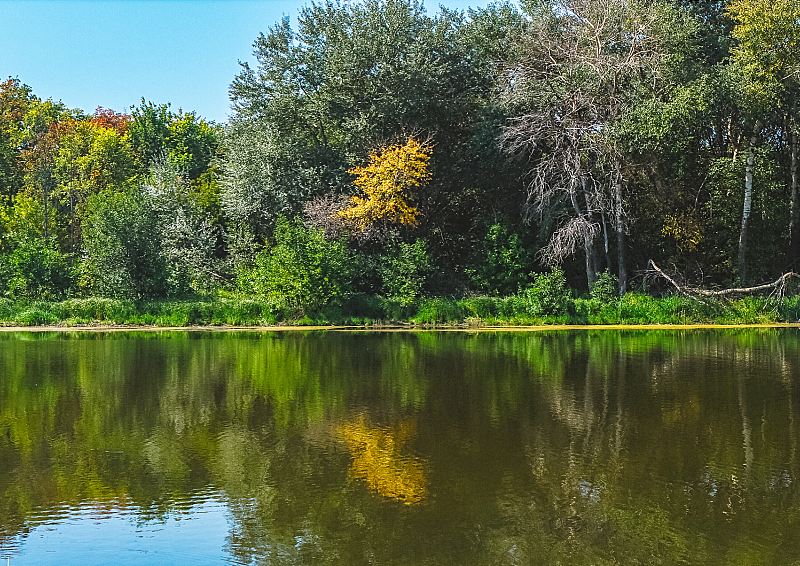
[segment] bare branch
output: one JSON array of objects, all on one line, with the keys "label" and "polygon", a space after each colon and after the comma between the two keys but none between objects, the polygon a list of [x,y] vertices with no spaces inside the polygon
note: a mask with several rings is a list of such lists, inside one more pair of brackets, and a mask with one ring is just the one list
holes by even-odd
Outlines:
[{"label": "bare branch", "polygon": [[770,291],[770,294],[781,300],[785,294],[788,283],[793,280],[800,280],[800,274],[793,272],[787,272],[782,275],[775,281],[748,287],[740,287],[717,290],[712,290],[678,284],[675,279],[666,273],[651,259],[647,264],[651,270],[665,280],[681,294],[692,297],[725,298],[751,294],[756,294]]}]

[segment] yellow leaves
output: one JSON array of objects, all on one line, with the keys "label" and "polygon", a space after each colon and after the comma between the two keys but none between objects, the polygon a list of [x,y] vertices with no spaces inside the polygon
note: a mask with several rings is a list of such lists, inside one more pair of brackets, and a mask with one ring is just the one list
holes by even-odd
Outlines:
[{"label": "yellow leaves", "polygon": [[352,196],[348,207],[338,212],[340,217],[354,223],[357,228],[363,231],[380,221],[412,226],[418,222],[419,210],[410,204],[408,200],[410,190],[421,187],[430,179],[429,164],[432,149],[429,145],[418,141],[412,137],[404,144],[393,145],[371,152],[367,166],[351,168],[348,172],[356,176],[354,183],[362,194]]},{"label": "yellow leaves", "polygon": [[736,22],[732,33],[739,43],[735,51],[735,56],[750,73],[780,82],[796,71],[800,60],[800,3],[796,0],[732,0],[727,9],[728,15]]},{"label": "yellow leaves", "polygon": [[703,239],[702,226],[700,222],[695,218],[689,215],[668,214],[665,218],[661,233],[665,236],[669,236],[675,239],[679,249],[683,251],[690,252],[695,251]]},{"label": "yellow leaves", "polygon": [[345,442],[352,456],[350,475],[355,478],[364,480],[370,489],[385,497],[410,505],[421,503],[427,495],[427,484],[425,471],[422,461],[417,458],[404,456],[400,452],[400,448],[413,435],[413,424],[408,422],[402,423],[396,431],[368,426],[363,416],[356,421],[342,425],[338,431],[340,436]]}]

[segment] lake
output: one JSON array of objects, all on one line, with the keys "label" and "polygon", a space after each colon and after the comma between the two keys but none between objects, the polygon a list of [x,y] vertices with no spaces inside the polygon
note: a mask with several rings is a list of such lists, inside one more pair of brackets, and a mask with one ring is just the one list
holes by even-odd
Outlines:
[{"label": "lake", "polygon": [[0,333],[0,565],[177,564],[559,564],[789,563],[800,559],[800,332],[796,329],[743,329],[739,330],[482,332],[232,332]]}]

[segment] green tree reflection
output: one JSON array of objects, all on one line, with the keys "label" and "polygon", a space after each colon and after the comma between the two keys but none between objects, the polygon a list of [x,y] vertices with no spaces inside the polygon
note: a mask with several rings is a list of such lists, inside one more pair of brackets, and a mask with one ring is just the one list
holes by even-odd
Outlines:
[{"label": "green tree reflection", "polygon": [[796,331],[751,331],[474,333],[244,333],[0,334],[0,546],[40,523],[57,520],[64,509],[80,505],[126,506],[144,520],[183,511],[206,492],[220,492],[233,516],[227,550],[241,562],[402,563],[570,563],[781,562],[800,553],[800,511],[797,408],[800,391],[800,337]]}]

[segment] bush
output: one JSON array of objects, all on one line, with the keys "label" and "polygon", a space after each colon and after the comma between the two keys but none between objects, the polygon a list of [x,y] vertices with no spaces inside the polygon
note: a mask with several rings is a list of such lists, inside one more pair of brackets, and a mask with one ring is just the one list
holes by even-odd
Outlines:
[{"label": "bush", "polygon": [[480,296],[463,299],[458,303],[468,314],[468,316],[481,319],[488,319],[497,317],[500,311],[500,306],[502,299],[491,297]]},{"label": "bush", "polygon": [[590,297],[604,303],[610,303],[614,301],[618,298],[618,278],[608,271],[599,273],[590,290]]},{"label": "bush", "polygon": [[206,293],[215,290],[219,284],[213,276],[215,262],[214,251],[219,237],[212,218],[198,201],[198,195],[191,186],[184,170],[176,164],[168,161],[152,164],[149,177],[143,187],[147,205],[158,227],[158,233],[152,236],[159,238],[159,245],[166,269],[167,295],[180,297],[199,292]]},{"label": "bush", "polygon": [[422,293],[431,265],[426,245],[423,240],[418,240],[412,244],[401,243],[393,248],[390,253],[380,256],[378,269],[381,277],[383,294],[390,304],[395,305],[401,309],[406,309],[416,304]]},{"label": "bush", "polygon": [[87,205],[89,212],[83,224],[84,245],[87,255],[84,265],[84,285],[94,293],[103,297],[138,299],[163,296],[166,291],[166,268],[160,250],[157,221],[142,195],[137,192],[119,192],[105,191],[92,197]]},{"label": "bush", "polygon": [[489,227],[485,236],[480,250],[475,259],[475,266],[466,270],[474,287],[482,292],[504,294],[516,293],[529,279],[526,268],[530,262],[530,258],[517,234],[511,233],[504,224],[495,223]]},{"label": "bush", "polygon": [[456,300],[444,298],[436,298],[423,301],[416,315],[412,319],[413,323],[424,324],[451,323],[459,323],[463,322],[467,315],[465,311]]},{"label": "bush", "polygon": [[123,323],[136,314],[136,305],[132,301],[97,297],[78,299],[71,299],[54,305],[56,314],[63,319],[71,319],[79,323],[102,322]]},{"label": "bush", "polygon": [[50,312],[36,308],[31,308],[20,313],[15,317],[14,322],[21,326],[38,326],[51,325],[56,323],[59,321],[57,316]]},{"label": "bush", "polygon": [[240,274],[238,283],[241,290],[254,293],[283,310],[288,317],[294,317],[311,312],[315,312],[329,305],[341,305],[349,296],[352,273],[350,254],[344,242],[326,239],[322,230],[306,227],[300,222],[280,218],[275,229],[275,245],[264,249],[256,256],[254,267]]},{"label": "bush", "polygon": [[559,316],[568,314],[569,308],[572,302],[571,292],[567,286],[564,273],[560,268],[548,273],[536,275],[533,284],[521,294],[527,314],[534,316]]},{"label": "bush", "polygon": [[387,318],[387,314],[383,306],[383,301],[374,296],[365,294],[354,294],[344,303],[342,308],[345,315],[351,319],[379,320]]},{"label": "bush", "polygon": [[780,316],[781,319],[789,322],[800,322],[800,295],[794,295],[796,296],[786,297],[779,306]]},{"label": "bush", "polygon": [[0,291],[10,298],[29,298],[51,300],[62,297],[73,285],[74,275],[67,256],[60,251],[54,241],[35,237],[21,240],[10,253],[0,258],[0,281],[4,284]]}]

